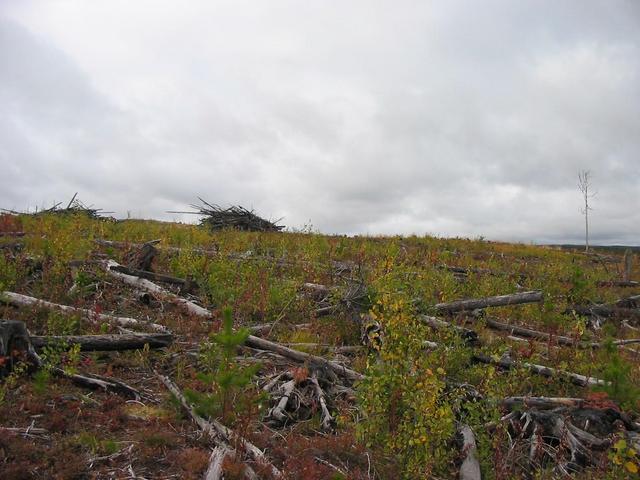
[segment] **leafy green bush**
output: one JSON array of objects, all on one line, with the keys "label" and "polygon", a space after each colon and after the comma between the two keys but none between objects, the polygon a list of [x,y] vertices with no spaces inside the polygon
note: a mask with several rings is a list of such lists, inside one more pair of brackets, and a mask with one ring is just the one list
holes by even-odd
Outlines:
[{"label": "leafy green bush", "polygon": [[370,313],[383,327],[384,334],[378,356],[370,358],[365,378],[358,386],[358,395],[363,417],[358,426],[359,437],[368,447],[381,446],[386,454],[395,456],[402,467],[401,474],[403,478],[423,478],[436,474],[445,474],[450,460],[447,445],[453,434],[454,418],[450,405],[443,401],[444,369],[437,367],[439,354],[425,352],[423,345],[426,335],[426,328],[418,324],[406,299],[385,294],[381,296]]}]

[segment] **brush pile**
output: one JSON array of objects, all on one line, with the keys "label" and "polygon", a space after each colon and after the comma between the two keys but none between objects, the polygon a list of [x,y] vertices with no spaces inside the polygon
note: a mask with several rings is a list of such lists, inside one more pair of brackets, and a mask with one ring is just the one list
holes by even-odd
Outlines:
[{"label": "brush pile", "polygon": [[112,212],[105,212],[101,209],[91,208],[94,206],[85,206],[77,197],[77,192],[72,198],[65,208],[61,208],[62,202],[58,202],[48,209],[37,210],[33,213],[23,212],[18,212],[10,210],[2,210],[3,212],[16,215],[23,214],[28,214],[36,216],[51,214],[60,215],[77,214],[79,213],[93,219],[104,219],[103,214],[108,213],[114,213]]},{"label": "brush pile", "polygon": [[241,206],[232,206],[224,208],[217,205],[208,203],[199,197],[203,205],[189,205],[197,211],[185,212],[170,212],[173,213],[184,213],[195,214],[204,216],[200,222],[201,225],[206,226],[213,230],[218,230],[228,228],[245,231],[259,231],[263,232],[274,231],[280,231],[286,227],[277,224],[281,219],[272,222],[262,218],[255,214],[253,210],[248,210]]}]

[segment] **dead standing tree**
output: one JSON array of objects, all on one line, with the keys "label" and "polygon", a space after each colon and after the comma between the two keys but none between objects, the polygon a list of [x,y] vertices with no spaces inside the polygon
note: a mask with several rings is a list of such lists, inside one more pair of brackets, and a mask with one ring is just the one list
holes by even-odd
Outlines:
[{"label": "dead standing tree", "polygon": [[590,192],[591,184],[591,172],[588,170],[583,170],[578,173],[578,186],[584,198],[584,208],[582,211],[585,217],[585,252],[589,252],[589,227],[588,212],[593,209],[589,205],[589,199],[594,197],[597,192]]}]

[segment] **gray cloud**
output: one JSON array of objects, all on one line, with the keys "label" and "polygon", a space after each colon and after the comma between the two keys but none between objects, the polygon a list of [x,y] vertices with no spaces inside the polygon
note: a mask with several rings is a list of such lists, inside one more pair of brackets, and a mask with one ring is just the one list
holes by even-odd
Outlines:
[{"label": "gray cloud", "polygon": [[592,2],[416,2],[188,2],[119,2],[28,2],[4,3],[0,8],[0,165],[0,206],[21,209],[63,200],[79,190],[81,199],[124,215],[193,220],[164,212],[183,209],[199,195],[220,204],[241,203],[298,228],[310,220],[320,231],[342,233],[425,233],[540,242],[581,241],[582,229],[577,171],[590,168],[598,194],[593,203],[593,239],[601,243],[640,243],[640,10],[636,1]]}]

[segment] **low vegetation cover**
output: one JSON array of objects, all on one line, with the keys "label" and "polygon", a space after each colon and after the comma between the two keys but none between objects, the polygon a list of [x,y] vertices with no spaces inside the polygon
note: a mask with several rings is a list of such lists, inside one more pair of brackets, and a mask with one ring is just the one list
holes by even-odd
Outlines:
[{"label": "low vegetation cover", "polygon": [[533,478],[637,478],[640,467],[639,386],[640,288],[637,262],[623,261],[621,252],[584,252],[518,244],[429,237],[343,237],[304,232],[213,231],[203,226],[137,220],[115,221],[72,212],[59,216],[52,212],[36,215],[0,215],[0,468],[0,478],[221,478],[344,479],[443,478],[482,479]]}]

